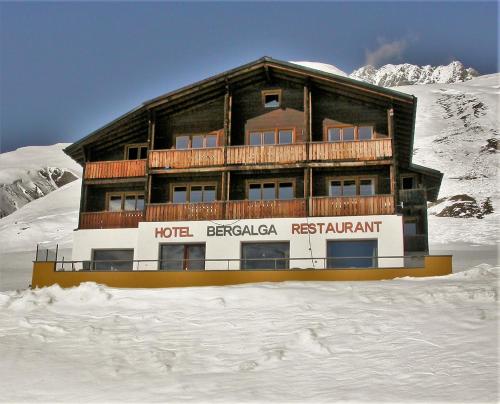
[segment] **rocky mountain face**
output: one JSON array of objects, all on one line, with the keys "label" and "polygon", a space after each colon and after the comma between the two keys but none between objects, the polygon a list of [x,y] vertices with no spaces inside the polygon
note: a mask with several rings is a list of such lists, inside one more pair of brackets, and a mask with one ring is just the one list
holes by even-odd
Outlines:
[{"label": "rocky mountain face", "polygon": [[10,214],[26,204],[36,199],[40,198],[78,178],[75,174],[63,168],[53,167],[45,167],[37,170],[29,170],[20,178],[9,184],[0,184],[0,218],[4,217]]},{"label": "rocky mountain face", "polygon": [[389,64],[383,66],[378,69],[370,65],[361,67],[350,74],[349,77],[358,80],[385,87],[392,87],[419,84],[431,84],[440,83],[445,84],[463,82],[479,76],[478,72],[472,68],[465,68],[461,62],[457,61],[453,61],[448,66],[419,66],[405,63],[397,65]]},{"label": "rocky mountain face", "polygon": [[45,196],[69,183],[78,179],[81,175],[81,167],[62,152],[66,144],[57,144],[52,146],[30,147],[21,148],[12,152],[0,154],[0,218],[9,215],[28,203]]}]

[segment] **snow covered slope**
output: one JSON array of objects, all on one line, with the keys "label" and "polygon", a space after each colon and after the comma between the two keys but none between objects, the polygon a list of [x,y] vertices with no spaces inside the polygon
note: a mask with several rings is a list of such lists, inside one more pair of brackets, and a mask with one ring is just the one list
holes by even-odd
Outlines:
[{"label": "snow covered slope", "polygon": [[51,146],[43,146],[23,147],[11,152],[0,154],[0,218],[10,214],[31,201],[40,198],[61,187],[81,177],[81,167],[61,151],[69,144],[56,144]]},{"label": "snow covered slope", "polygon": [[113,289],[90,283],[67,289],[57,287],[0,293],[0,402],[185,402],[363,402],[420,403],[453,402],[498,402],[498,268],[481,266],[462,273],[440,278],[407,279],[379,282],[297,282],[253,284],[228,287],[153,289]]},{"label": "snow covered slope", "polygon": [[[500,124],[499,107],[500,73],[478,77],[463,83],[398,87],[398,91],[402,91],[416,96],[418,100],[413,159],[415,163],[437,169],[444,173],[438,203],[430,208],[430,227],[429,231],[431,243],[442,244],[459,241],[480,244],[494,244],[498,241],[500,200],[498,181],[499,160],[497,146]],[[493,209],[494,214],[482,214],[484,206],[490,204]]]},{"label": "snow covered slope", "polygon": [[478,76],[478,72],[472,68],[465,68],[461,62],[457,61],[453,61],[448,66],[440,66],[434,67],[429,65],[423,66],[419,66],[405,63],[397,65],[389,64],[383,66],[378,69],[370,65],[364,66],[352,72],[348,77],[384,87],[391,87],[418,84],[451,83],[463,82]]}]

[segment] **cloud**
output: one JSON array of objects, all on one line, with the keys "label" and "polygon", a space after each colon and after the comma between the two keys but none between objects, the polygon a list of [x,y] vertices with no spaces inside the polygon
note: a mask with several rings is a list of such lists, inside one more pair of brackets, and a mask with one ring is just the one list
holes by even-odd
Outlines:
[{"label": "cloud", "polygon": [[387,42],[381,39],[378,39],[379,45],[375,50],[370,51],[366,50],[365,53],[365,64],[370,65],[377,67],[383,64],[387,63],[400,61],[404,52],[408,46],[408,40],[406,39],[396,40],[392,42]]}]

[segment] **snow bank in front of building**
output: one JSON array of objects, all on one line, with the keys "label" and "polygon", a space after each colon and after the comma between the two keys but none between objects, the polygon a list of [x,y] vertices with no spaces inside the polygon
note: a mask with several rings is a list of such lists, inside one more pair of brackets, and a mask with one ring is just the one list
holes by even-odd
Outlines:
[{"label": "snow bank in front of building", "polygon": [[495,401],[498,397],[497,331],[498,301],[497,289],[499,268],[483,265],[461,273],[439,278],[409,278],[379,282],[302,282],[270,283],[224,287],[155,289],[114,289],[91,283],[67,289],[56,286],[40,289],[0,293],[0,375],[0,397],[6,401],[64,401],[78,397],[78,401],[205,401],[369,401],[375,397],[381,401],[467,401]]}]

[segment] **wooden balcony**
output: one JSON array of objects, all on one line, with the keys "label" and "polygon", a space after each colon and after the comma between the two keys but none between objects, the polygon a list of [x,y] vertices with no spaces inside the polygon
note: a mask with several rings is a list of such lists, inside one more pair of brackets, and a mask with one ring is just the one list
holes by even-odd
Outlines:
[{"label": "wooden balcony", "polygon": [[314,161],[343,160],[366,161],[390,158],[392,157],[392,141],[389,137],[385,139],[377,139],[362,141],[338,142],[316,142],[310,143],[309,160]]},{"label": "wooden balcony", "polygon": [[203,203],[175,203],[153,204],[148,204],[146,210],[146,221],[174,221],[207,220],[224,219],[224,202],[216,201],[217,202]]},{"label": "wooden balcony", "polygon": [[249,201],[245,200],[237,201],[219,201],[208,203],[197,203],[175,204],[171,203],[157,204],[148,204],[146,211],[146,221],[177,221],[200,220],[244,219],[248,219],[276,217],[301,217],[306,215],[306,203],[304,199],[296,199],[292,200]]},{"label": "wooden balcony", "polygon": [[176,168],[174,169],[185,168],[202,167],[219,166],[224,165],[224,147],[217,147],[215,148],[185,149],[153,150],[149,154],[149,164],[150,168]]},{"label": "wooden balcony", "polygon": [[241,200],[243,201],[230,201],[226,202],[226,219],[249,219],[266,218],[289,217],[302,217],[306,216],[306,203],[305,199],[294,199],[292,200],[277,200],[255,201]]},{"label": "wooden balcony", "polygon": [[307,143],[295,143],[297,144],[275,145],[253,146],[246,145],[242,146],[232,146],[227,148],[227,164],[266,164],[270,163],[283,164],[288,164],[302,162],[307,159]]},{"label": "wooden balcony", "polygon": [[108,161],[90,162],[86,163],[84,177],[86,179],[98,179],[119,178],[140,177],[144,177],[146,174],[146,160],[120,160],[116,161]]},{"label": "wooden balcony", "polygon": [[139,222],[143,221],[144,216],[143,211],[120,211],[116,212],[105,211],[101,212],[82,212],[80,215],[80,222],[79,229],[99,229],[122,228],[137,228]]},{"label": "wooden balcony", "polygon": [[394,195],[374,195],[372,196],[335,197],[313,197],[311,203],[311,211],[310,216],[347,216],[370,215],[382,215],[395,214]]}]

